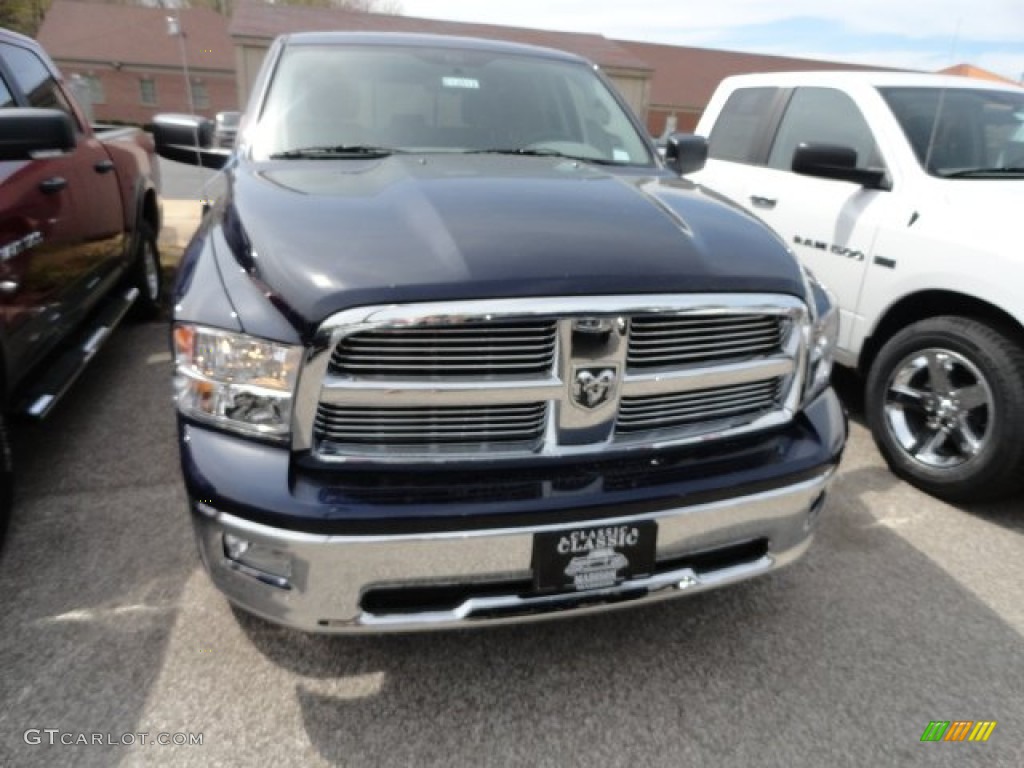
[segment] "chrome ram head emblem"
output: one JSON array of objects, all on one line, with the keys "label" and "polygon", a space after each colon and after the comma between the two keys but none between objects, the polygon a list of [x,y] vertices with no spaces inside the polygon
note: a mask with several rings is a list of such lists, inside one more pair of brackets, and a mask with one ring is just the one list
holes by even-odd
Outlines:
[{"label": "chrome ram head emblem", "polygon": [[573,402],[582,407],[593,409],[608,401],[615,389],[617,374],[615,368],[584,368],[576,370],[572,392]]}]

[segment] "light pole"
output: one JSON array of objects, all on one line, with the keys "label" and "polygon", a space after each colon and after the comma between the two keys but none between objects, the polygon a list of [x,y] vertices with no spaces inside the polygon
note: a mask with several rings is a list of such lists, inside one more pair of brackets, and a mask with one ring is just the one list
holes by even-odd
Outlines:
[{"label": "light pole", "polygon": [[182,28],[181,25],[179,12],[175,8],[175,14],[166,17],[168,35],[178,38],[180,53],[182,61],[184,75],[186,88],[186,93],[190,114],[195,115],[195,108],[192,88],[185,43],[185,33]]},{"label": "light pole", "polygon": [[[185,43],[185,33],[181,25],[179,9],[173,8],[174,14],[166,16],[167,28],[167,34],[178,38],[179,46],[183,69],[189,113],[195,118],[196,114],[187,54]],[[200,142],[199,135],[199,127],[197,123],[193,132],[193,144],[196,154],[196,171],[200,184],[201,200],[204,213],[208,209],[208,204],[202,191],[205,186],[205,182],[203,178]]]}]

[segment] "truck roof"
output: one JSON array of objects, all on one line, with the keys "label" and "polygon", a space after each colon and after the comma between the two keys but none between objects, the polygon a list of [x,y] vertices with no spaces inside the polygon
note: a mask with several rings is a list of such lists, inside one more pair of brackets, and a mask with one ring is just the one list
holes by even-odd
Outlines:
[{"label": "truck roof", "polygon": [[912,72],[897,72],[870,70],[853,70],[849,71],[802,71],[763,73],[731,76],[724,79],[722,83],[753,85],[795,86],[800,85],[840,86],[860,85],[902,87],[964,88],[1011,91],[1024,91],[1024,89],[1010,82],[1002,83],[959,76]]},{"label": "truck roof", "polygon": [[340,45],[397,46],[473,50],[548,58],[590,64],[587,60],[577,55],[556,49],[490,39],[430,34],[337,31],[333,32],[305,32],[282,35],[282,42],[289,46],[300,45]]},{"label": "truck roof", "polygon": [[16,32],[12,30],[0,27],[0,39],[9,42],[13,42],[26,47],[31,47],[38,50],[40,46],[34,39]]}]

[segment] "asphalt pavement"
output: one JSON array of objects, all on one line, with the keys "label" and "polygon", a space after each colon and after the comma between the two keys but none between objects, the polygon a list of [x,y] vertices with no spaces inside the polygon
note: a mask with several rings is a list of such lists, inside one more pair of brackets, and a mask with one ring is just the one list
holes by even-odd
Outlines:
[{"label": "asphalt pavement", "polygon": [[[19,479],[13,523],[0,566],[0,766],[589,766],[1024,766],[1024,600],[1024,500],[959,509],[927,497],[890,476],[857,420],[832,498],[809,555],[787,570],[743,585],[645,607],[545,624],[403,636],[345,638],[303,635],[235,613],[213,588],[198,564],[177,463],[166,326],[158,323],[122,327],[47,422],[15,429]],[[921,735],[932,720],[994,720],[998,723],[987,743],[921,743]],[[161,745],[159,740],[203,743]]]},{"label": "asphalt pavement", "polygon": [[209,169],[170,161],[158,157],[157,161],[160,170],[161,184],[160,194],[164,199],[179,200],[203,200],[208,194],[208,183],[217,176],[217,172]]}]

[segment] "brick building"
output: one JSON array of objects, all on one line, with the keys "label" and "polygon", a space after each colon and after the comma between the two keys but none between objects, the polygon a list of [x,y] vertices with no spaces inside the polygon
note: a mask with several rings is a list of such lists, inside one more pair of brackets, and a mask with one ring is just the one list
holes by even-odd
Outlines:
[{"label": "brick building", "polygon": [[[158,112],[189,112],[180,44],[183,40],[192,82],[195,111],[206,116],[243,106],[272,38],[288,32],[327,30],[428,33],[489,38],[562,49],[582,56],[599,64],[637,114],[645,117],[650,134],[661,137],[668,125],[684,131],[693,129],[717,84],[726,76],[752,72],[861,69],[865,67],[843,63],[610,39],[601,35],[459,22],[322,8],[275,5],[257,0],[236,0],[231,20],[206,9],[167,10],[151,8],[55,0],[38,37],[78,92],[90,96],[94,119],[146,123]],[[946,70],[952,74],[998,78],[968,64]],[[167,15],[179,15],[185,38],[168,35]]]},{"label": "brick building", "polygon": [[[54,0],[37,37],[79,95],[86,97],[94,120],[145,124],[158,112],[192,112],[186,88],[181,45],[183,41],[196,113],[211,117],[218,111],[238,109],[234,51],[227,33],[228,19],[212,11],[200,8],[171,11],[163,9]],[[172,35],[167,16],[176,17],[184,37]]]}]

